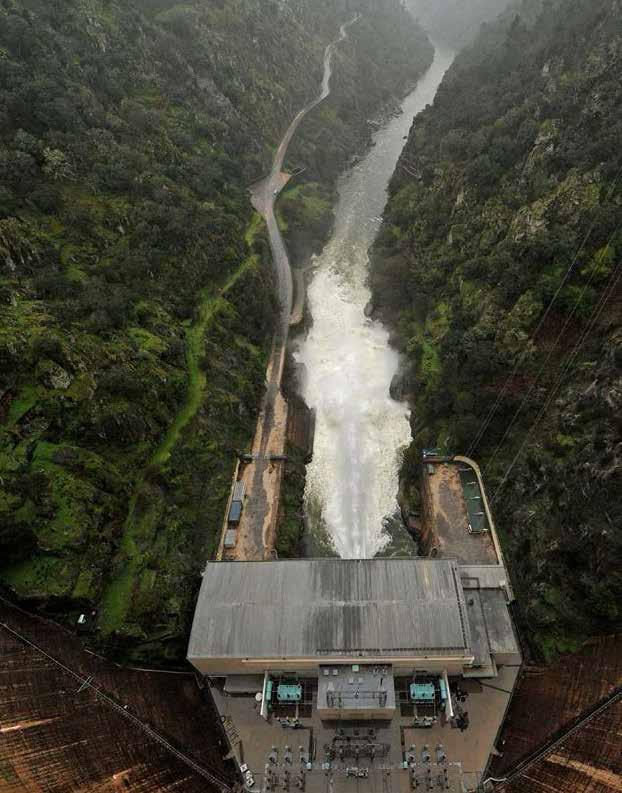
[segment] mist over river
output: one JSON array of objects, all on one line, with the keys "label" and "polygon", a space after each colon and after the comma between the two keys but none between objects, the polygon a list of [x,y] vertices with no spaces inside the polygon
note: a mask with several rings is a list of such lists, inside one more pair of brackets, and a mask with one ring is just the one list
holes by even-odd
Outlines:
[{"label": "mist over river", "polygon": [[389,539],[383,529],[383,520],[395,513],[400,461],[410,437],[407,405],[392,400],[389,395],[391,381],[398,368],[398,354],[389,347],[389,333],[380,322],[365,318],[364,309],[371,297],[368,285],[368,250],[378,231],[386,199],[386,189],[415,115],[433,100],[438,87],[454,55],[437,47],[433,64],[402,104],[402,112],[374,135],[375,144],[366,157],[340,179],[334,232],[319,258],[307,293],[313,325],[305,339],[299,343],[295,358],[307,369],[302,393],[308,405],[316,410],[316,429],[313,462],[308,466],[305,499],[310,528],[314,530],[313,521],[323,523],[339,555],[345,558],[368,558],[379,552]]}]

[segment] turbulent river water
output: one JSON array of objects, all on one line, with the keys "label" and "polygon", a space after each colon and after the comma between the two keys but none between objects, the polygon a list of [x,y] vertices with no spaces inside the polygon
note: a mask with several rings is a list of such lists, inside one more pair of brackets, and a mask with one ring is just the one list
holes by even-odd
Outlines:
[{"label": "turbulent river water", "polygon": [[371,296],[366,284],[368,273],[368,249],[376,236],[387,197],[386,190],[414,116],[432,101],[444,74],[453,59],[453,53],[437,48],[433,64],[402,104],[402,112],[376,133],[372,150],[340,180],[334,233],[319,257],[307,295],[313,324],[307,336],[299,345],[295,357],[307,370],[301,390],[308,405],[316,410],[316,429],[313,460],[308,467],[305,500],[312,533],[321,522],[339,555],[345,558],[370,558],[383,549],[389,537],[382,527],[386,519],[395,513],[401,455],[410,438],[407,406],[389,398],[389,385],[398,368],[398,355],[389,345],[389,333],[381,323],[365,318],[364,309]]}]

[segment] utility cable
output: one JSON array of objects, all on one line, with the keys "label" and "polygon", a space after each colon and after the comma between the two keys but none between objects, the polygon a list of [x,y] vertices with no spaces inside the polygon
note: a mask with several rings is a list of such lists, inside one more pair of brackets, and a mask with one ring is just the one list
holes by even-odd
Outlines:
[{"label": "utility cable", "polygon": [[587,711],[583,717],[579,716],[578,720],[571,722],[570,726],[555,737],[547,741],[538,748],[534,752],[511,769],[501,781],[509,782],[526,772],[529,768],[555,751],[558,747],[563,745],[568,741],[588,724],[598,718],[609,709],[622,700],[622,687],[617,687],[613,692]]},{"label": "utility cable", "polygon": [[36,651],[81,684],[79,690],[88,689],[93,695],[111,707],[120,715],[140,729],[149,737],[202,777],[210,782],[222,793],[232,793],[232,786],[217,775],[199,764],[185,753],[177,749],[159,733],[125,708],[101,689],[94,685],[92,676],[86,678],[81,674],[77,673],[33,642],[1,621],[0,627]]},{"label": "utility cable", "polygon": [[615,292],[622,275],[622,266],[620,265],[613,271],[610,281],[599,302],[592,312],[588,325],[574,347],[559,375],[544,404],[526,435],[520,447],[506,471],[491,500],[491,506],[495,503],[509,476],[521,455],[529,443],[532,435],[539,425],[556,395],[566,375],[575,361],[580,350],[592,331],[596,323],[600,317],[608,301]]},{"label": "utility cable", "polygon": [[595,225],[593,223],[584,238],[552,299],[549,303],[536,328],[527,341],[511,372],[506,379],[502,389],[498,394],[493,404],[481,425],[467,452],[467,456],[471,457],[485,434],[508,390],[511,383],[528,354],[528,345],[535,339],[542,328],[552,309],[562,288],[564,287],[573,271],[577,261],[590,237]]},{"label": "utility cable", "polygon": [[[536,328],[525,343],[523,350],[506,380],[502,389],[497,396],[480,427],[467,452],[467,456],[471,457],[485,434],[507,392],[512,381],[527,355],[529,344],[533,342],[542,328],[559,296],[562,290],[567,283],[575,268],[579,258],[591,236],[597,224],[595,219],[590,226],[579,247],[573,257],[571,263],[557,288],[544,313],[540,319]],[[617,173],[613,183],[608,192],[606,202],[610,201],[622,175],[622,165]]]},{"label": "utility cable", "polygon": [[[550,348],[534,379],[504,432],[492,455],[487,462],[484,470],[485,474],[490,470],[498,454],[530,399],[537,385],[548,366],[554,353],[576,314],[587,291],[591,286],[596,275],[596,268],[593,268],[589,278],[576,301],[571,312],[567,317],[553,344]],[[607,250],[622,227],[622,220],[620,222],[610,236],[607,243]],[[616,272],[615,267],[612,275]]]},{"label": "utility cable", "polygon": [[598,319],[610,297],[614,293],[622,274],[622,267],[618,267],[612,276],[618,273],[611,287],[611,281],[607,288],[607,294],[603,294],[599,303],[592,313],[589,324],[572,351],[559,375],[544,404],[527,434],[520,448],[506,472],[492,499],[491,504],[494,504],[499,493],[505,484],[512,470],[528,443],[531,436],[542,420],[559,389],[563,380]]}]

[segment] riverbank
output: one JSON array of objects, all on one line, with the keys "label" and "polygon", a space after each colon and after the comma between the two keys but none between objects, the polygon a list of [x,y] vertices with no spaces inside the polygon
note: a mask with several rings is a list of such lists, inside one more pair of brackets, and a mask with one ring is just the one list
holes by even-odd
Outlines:
[{"label": "riverbank", "polygon": [[[323,102],[303,119],[287,150],[286,161],[297,176],[285,183],[275,204],[275,212],[280,231],[286,243],[294,275],[296,317],[303,325],[309,320],[305,315],[305,298],[301,291],[308,276],[301,271],[309,267],[311,257],[320,251],[328,238],[334,223],[334,203],[337,197],[336,184],[341,170],[346,163],[356,160],[372,143],[373,131],[383,125],[378,114],[386,114],[389,106],[394,113],[400,97],[429,64],[432,52],[427,37],[404,10],[400,9],[391,14],[373,14],[360,18],[350,25],[338,48],[334,49],[330,94]],[[292,458],[278,474],[284,477],[284,494],[279,513],[275,536],[285,535],[288,540],[276,543],[282,553],[295,555],[308,541],[294,542],[298,525],[300,538],[304,537],[304,511],[300,506],[306,480],[304,462],[292,444]],[[384,72],[371,94],[367,93],[356,113],[347,111],[346,93],[362,96],[360,78],[382,39],[400,29],[400,39],[395,42],[393,60],[399,73],[399,80],[393,70]],[[323,136],[331,131],[340,142],[339,157],[322,157],[323,168],[332,167],[329,175],[319,182],[312,162],[320,141],[316,136],[319,122]],[[332,553],[330,539],[326,536],[312,546]],[[371,29],[375,29],[376,37],[371,53],[368,49]],[[370,121],[369,115],[373,110],[377,116]],[[359,81],[354,86],[351,81],[354,75]],[[346,74],[338,74],[343,67]],[[263,536],[268,536],[264,527]]]},{"label": "riverbank", "polygon": [[[215,527],[220,526],[237,451],[246,450],[253,435],[277,309],[270,281],[271,269],[265,234],[251,252],[243,239],[252,216],[246,187],[268,167],[274,144],[295,111],[317,95],[325,46],[345,20],[337,2],[322,11],[300,0],[262,10],[247,0],[224,13],[210,5],[185,6],[174,14],[143,14],[112,0],[107,10],[72,8],[70,32],[59,45],[60,10],[40,2],[32,27],[33,50],[17,49],[0,33],[13,76],[25,71],[46,79],[76,122],[68,134],[65,118],[30,113],[47,101],[19,103],[24,111],[0,136],[12,162],[28,162],[28,180],[11,170],[0,203],[3,276],[0,295],[8,318],[1,336],[0,470],[6,495],[0,499],[0,579],[10,595],[73,626],[80,613],[98,611],[100,646],[120,657],[166,664],[183,660],[188,620],[202,565],[214,547]],[[385,91],[396,25],[380,24],[376,49],[342,58],[337,67],[378,77],[355,82],[347,100],[363,106],[373,81]],[[71,63],[87,56],[102,76],[115,69],[114,92],[105,80],[93,84],[88,72],[73,74]],[[224,297],[217,293],[253,252],[259,257]],[[321,136],[305,143],[306,156],[319,162],[325,145]],[[63,143],[50,170],[42,153],[59,134]],[[337,110],[325,130],[337,141],[344,116]],[[71,105],[77,87],[92,105],[85,115]],[[217,311],[201,333],[203,308],[212,301]],[[402,19],[398,1],[385,3],[387,18]]]},{"label": "riverbank", "polygon": [[[620,9],[612,2],[580,8],[563,0],[536,10],[523,5],[520,17],[510,15],[483,29],[475,46],[460,53],[434,105],[424,111],[410,135],[391,184],[383,228],[374,249],[372,283],[376,303],[391,323],[404,363],[401,387],[413,402],[413,442],[402,470],[404,480],[416,484],[423,447],[469,453],[481,462],[533,654],[547,660],[577,647],[585,638],[618,630],[621,621],[622,475],[619,438],[621,342],[619,272],[620,150],[611,146],[611,132],[619,123],[621,63],[612,54],[621,41],[616,27],[603,19],[620,19]],[[594,86],[606,80],[609,87],[594,111]],[[556,24],[561,15],[566,20],[564,36]]]},{"label": "riverbank", "polygon": [[401,451],[410,440],[406,406],[390,400],[389,389],[398,365],[397,354],[390,348],[388,331],[379,323],[367,318],[364,311],[369,299],[367,250],[377,231],[386,198],[385,191],[415,113],[431,100],[452,55],[437,53],[433,64],[402,104],[403,112],[376,131],[367,154],[340,178],[333,233],[317,260],[308,291],[312,321],[305,336],[297,341],[295,357],[304,373],[298,386],[308,405],[316,410],[316,437],[313,461],[307,468],[305,504],[311,532],[327,533],[336,552],[343,556],[372,556],[386,547],[389,538],[382,526],[397,511],[396,496]]},{"label": "riverbank", "polygon": [[337,186],[340,177],[368,152],[373,143],[374,134],[399,112],[404,99],[412,90],[433,61],[434,49],[426,34],[406,9],[401,7],[366,12],[348,31],[348,36],[334,53],[330,96],[302,121],[288,149],[285,165],[287,171],[295,175],[276,201],[277,216],[294,268],[304,267],[314,254],[319,254],[328,240],[333,229],[335,208],[338,199]]}]

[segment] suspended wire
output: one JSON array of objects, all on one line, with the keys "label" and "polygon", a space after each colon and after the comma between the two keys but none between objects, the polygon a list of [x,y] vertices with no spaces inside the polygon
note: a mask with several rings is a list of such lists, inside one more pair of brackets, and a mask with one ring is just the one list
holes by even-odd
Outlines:
[{"label": "suspended wire", "polygon": [[[513,368],[479,428],[467,452],[467,456],[472,456],[495,416],[517,372],[527,356],[528,347],[535,339],[542,328],[562,290],[567,283],[575,268],[578,260],[598,223],[595,219],[590,226],[579,247],[572,258],[571,263],[556,290],[545,311],[540,319],[536,328],[525,343],[524,347]],[[608,192],[606,201],[610,200],[622,174],[622,167],[621,165]]]},{"label": "suspended wire", "polygon": [[571,275],[578,259],[588,241],[595,226],[593,223],[575,254],[565,275],[548,305],[537,326],[527,341],[510,374],[507,378],[502,388],[479,429],[467,452],[467,456],[471,456],[479,444],[488,428],[508,390],[510,384],[527,356],[528,346],[537,336],[549,315],[557,298]]},{"label": "suspended wire", "polygon": [[564,364],[555,383],[537,416],[527,433],[520,447],[506,471],[491,500],[491,506],[495,503],[501,491],[505,485],[513,469],[529,443],[532,436],[546,414],[562,383],[576,359],[579,352],[598,321],[607,303],[616,290],[622,276],[622,265],[618,265],[612,273],[610,280],[599,301],[593,310],[588,324]]},{"label": "suspended wire", "polygon": [[608,294],[604,297],[592,316],[589,328],[583,335],[580,340],[576,345],[563,370],[560,374],[546,401],[528,432],[520,448],[506,471],[502,480],[494,494],[491,503],[493,505],[502,489],[505,485],[510,474],[518,460],[527,446],[531,437],[541,422],[549,408],[571,366],[574,362],[579,351],[585,342],[594,325],[600,316],[604,307],[615,290],[619,281],[622,276],[622,268],[617,268],[620,270],[613,285]]},{"label": "suspended wire", "polygon": [[[548,366],[551,359],[561,340],[577,312],[587,291],[591,286],[593,281],[596,276],[596,268],[593,268],[589,278],[576,301],[571,312],[567,317],[562,327],[548,353],[544,361],[541,365],[537,373],[535,378],[514,414],[511,421],[506,428],[502,437],[495,449],[492,455],[487,462],[484,471],[486,473],[490,470],[498,454],[515,425],[519,417],[528,403],[537,385]],[[607,243],[607,250],[622,227],[622,220],[620,222],[610,236]]]}]

